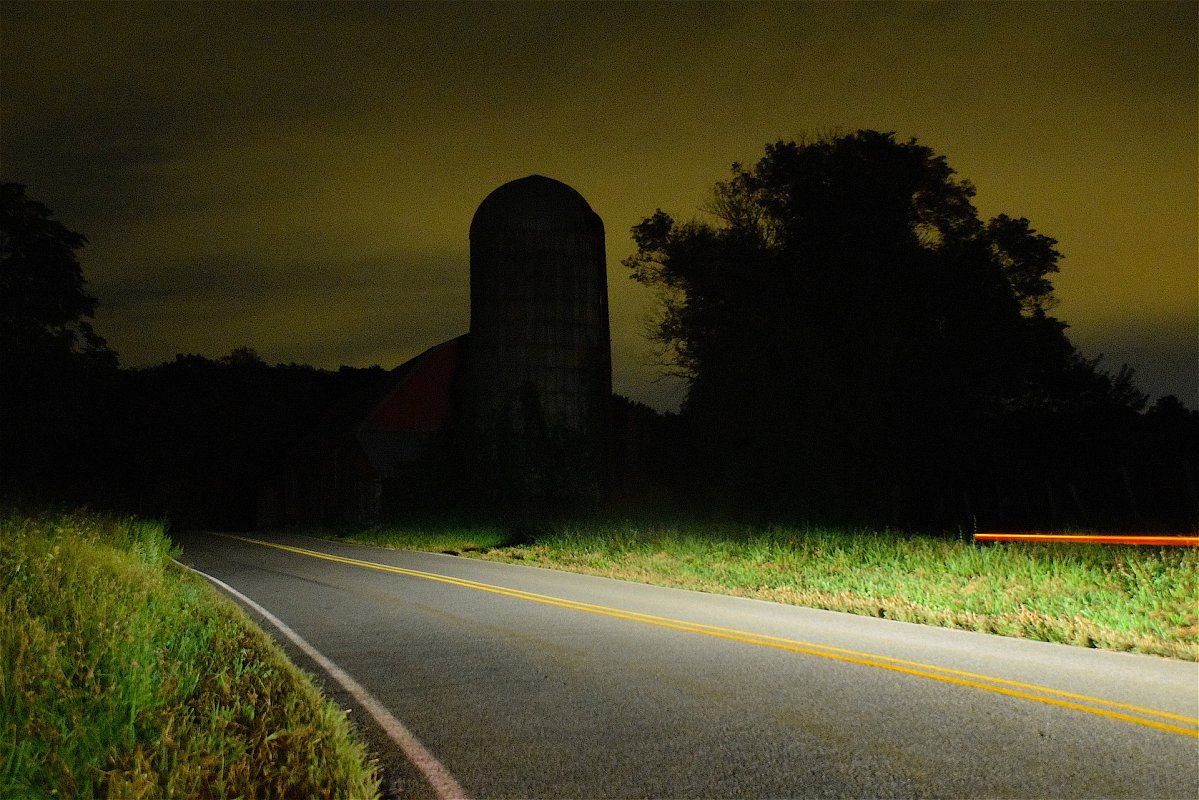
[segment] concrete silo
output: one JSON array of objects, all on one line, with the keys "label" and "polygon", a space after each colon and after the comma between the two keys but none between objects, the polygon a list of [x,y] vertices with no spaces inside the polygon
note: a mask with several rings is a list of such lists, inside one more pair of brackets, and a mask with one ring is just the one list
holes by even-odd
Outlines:
[{"label": "concrete silo", "polygon": [[471,323],[466,392],[480,477],[501,493],[530,499],[583,500],[599,497],[611,385],[611,366],[603,222],[576,190],[554,179],[533,175],[504,184],[487,196],[476,211],[470,227]]}]

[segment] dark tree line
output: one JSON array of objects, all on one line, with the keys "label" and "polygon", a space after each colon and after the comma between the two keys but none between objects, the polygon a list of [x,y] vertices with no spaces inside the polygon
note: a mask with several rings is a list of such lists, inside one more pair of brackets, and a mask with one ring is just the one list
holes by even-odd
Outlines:
[{"label": "dark tree line", "polygon": [[336,423],[343,407],[360,405],[378,395],[388,376],[381,368],[327,371],[299,365],[268,366],[250,348],[240,348],[217,360],[189,354],[152,368],[119,370],[117,357],[90,325],[98,302],[87,290],[77,253],[88,240],[52,218],[49,208],[27,196],[23,185],[0,184],[0,492],[58,501],[82,502],[174,518],[177,523],[246,528],[254,522],[254,500],[263,481],[277,472],[292,450],[324,425]]},{"label": "dark tree line", "polygon": [[1147,398],[1135,388],[1127,368],[1112,376],[1077,352],[1055,316],[1052,277],[1059,270],[1056,243],[1023,220],[1001,215],[984,222],[971,202],[975,189],[927,146],[867,130],[806,142],[777,142],[751,169],[735,164],[730,179],[716,184],[709,210],[716,221],[678,222],[660,210],[633,229],[637,252],[625,262],[636,280],[660,292],[661,317],[655,333],[666,363],[690,383],[682,414],[692,452],[679,463],[699,497],[715,497],[738,514],[767,520],[785,517],[903,526],[1034,525],[1195,525],[1193,465],[1197,420],[1171,397],[1142,415]]},{"label": "dark tree line", "polygon": [[66,382],[43,373],[46,384],[39,394],[47,398],[59,395],[53,405],[21,417],[8,416],[12,404],[6,399],[2,490],[54,501],[79,502],[170,519],[174,525],[245,530],[254,526],[256,502],[265,482],[285,468],[288,459],[326,428],[344,423],[340,411],[348,405],[358,409],[379,397],[389,374],[380,368],[325,370],[295,364],[268,366],[246,347],[218,359],[186,354],[155,367],[72,374]]}]

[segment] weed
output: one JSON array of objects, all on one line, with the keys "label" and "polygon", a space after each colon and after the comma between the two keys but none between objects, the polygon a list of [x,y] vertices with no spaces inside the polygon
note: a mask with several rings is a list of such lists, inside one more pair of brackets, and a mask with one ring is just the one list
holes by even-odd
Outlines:
[{"label": "weed", "polygon": [[238,608],[171,563],[172,546],[159,523],[84,513],[30,515],[0,512],[0,790],[0,797],[37,795],[130,797],[195,796],[375,797],[379,782],[361,744],[352,739],[346,719]]}]

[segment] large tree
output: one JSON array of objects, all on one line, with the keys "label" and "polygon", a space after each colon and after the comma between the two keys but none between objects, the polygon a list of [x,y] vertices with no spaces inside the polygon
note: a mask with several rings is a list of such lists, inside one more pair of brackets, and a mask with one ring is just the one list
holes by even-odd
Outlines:
[{"label": "large tree", "polygon": [[71,358],[113,365],[116,358],[90,324],[98,301],[85,290],[85,282],[76,252],[87,243],[86,237],[55,220],[47,206],[27,197],[24,185],[3,182],[0,186],[0,350],[7,359],[54,361]]},{"label": "large tree", "polygon": [[1053,306],[1051,278],[1060,256],[1052,239],[1036,232],[1026,220],[1001,216],[983,223],[972,203],[973,186],[956,177],[944,158],[914,140],[897,141],[894,134],[865,130],[802,142],[776,142],[751,169],[734,163],[730,179],[716,184],[709,208],[714,220],[678,222],[660,210],[632,229],[638,251],[625,262],[635,280],[659,290],[661,317],[654,333],[668,365],[690,381],[684,408],[702,452],[698,461],[713,466],[705,478],[752,498],[789,498],[805,509],[876,518],[901,494],[910,495],[969,471],[986,448],[996,421],[1012,406],[1045,404],[1045,395],[1062,390],[1069,370],[1091,376],[1064,334],[1065,325],[1048,314]]},{"label": "large tree", "polygon": [[98,301],[87,292],[76,252],[86,244],[86,238],[57,221],[46,206],[28,197],[23,185],[3,182],[0,186],[0,455],[0,491],[6,485],[54,496],[89,475],[85,460],[93,455],[99,421],[96,415],[98,400],[116,374],[116,357],[90,325]]}]

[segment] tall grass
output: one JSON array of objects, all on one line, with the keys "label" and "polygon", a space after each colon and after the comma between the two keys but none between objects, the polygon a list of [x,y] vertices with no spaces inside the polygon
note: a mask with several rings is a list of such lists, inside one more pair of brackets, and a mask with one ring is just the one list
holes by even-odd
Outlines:
[{"label": "tall grass", "polygon": [[252,797],[376,797],[379,783],[362,745],[352,738],[346,719],[244,614],[201,581],[171,564],[171,545],[159,523],[82,513],[20,515],[9,512],[0,518],[0,797],[57,796],[141,798],[175,796]]},{"label": "tall grass", "polygon": [[1199,659],[1199,550],[1190,547],[1160,548],[1074,544],[1011,543],[982,546],[968,540],[906,535],[892,532],[786,528],[762,530],[708,523],[665,525],[587,523],[548,526],[528,545],[496,546],[487,528],[472,540],[469,529],[455,531],[454,542],[468,546],[442,547],[424,529],[418,537],[401,528],[371,533],[369,541],[414,549],[457,550],[470,556],[881,617],[1091,647],[1141,652],[1193,660]]}]

